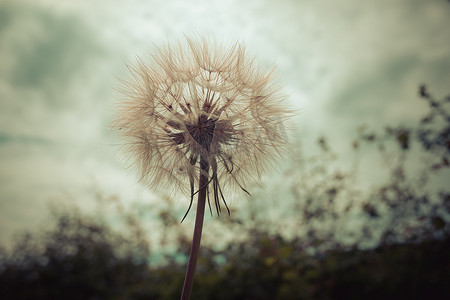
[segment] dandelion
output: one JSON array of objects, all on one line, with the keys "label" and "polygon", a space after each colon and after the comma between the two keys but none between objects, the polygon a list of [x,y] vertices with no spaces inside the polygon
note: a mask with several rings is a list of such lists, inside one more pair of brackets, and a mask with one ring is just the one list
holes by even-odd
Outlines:
[{"label": "dandelion", "polygon": [[277,157],[283,154],[287,142],[283,122],[291,113],[284,105],[284,98],[275,83],[273,70],[268,72],[258,66],[254,58],[247,55],[243,46],[237,43],[226,47],[206,40],[186,38],[186,44],[174,44],[158,50],[151,63],[139,60],[137,66],[128,66],[133,78],[125,83],[123,92],[129,99],[121,105],[114,127],[121,133],[125,140],[124,146],[133,166],[138,169],[141,180],[147,183],[151,188],[173,190],[187,194],[190,198],[189,206],[182,220],[186,217],[192,205],[194,197],[198,193],[197,210],[193,241],[182,295],[182,299],[189,299],[202,231],[205,206],[206,201],[212,214],[211,203],[219,216],[224,206],[229,211],[226,201],[227,196],[237,190],[248,193],[245,187],[259,180],[266,169],[275,163]]}]

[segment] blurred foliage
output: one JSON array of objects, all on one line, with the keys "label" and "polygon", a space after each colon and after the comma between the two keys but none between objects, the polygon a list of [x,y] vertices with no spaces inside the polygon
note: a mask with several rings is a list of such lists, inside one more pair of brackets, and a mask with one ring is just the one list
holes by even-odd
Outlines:
[{"label": "blurred foliage", "polygon": [[[304,230],[297,233],[307,243],[311,243],[315,250],[363,248],[402,243],[410,243],[446,237],[450,231],[450,193],[448,182],[450,171],[448,162],[450,158],[450,96],[437,101],[428,91],[425,85],[419,88],[419,96],[428,103],[428,111],[423,119],[415,124],[393,127],[388,125],[381,133],[361,125],[355,139],[351,144],[351,152],[346,154],[352,158],[351,164],[339,164],[339,158],[325,137],[320,137],[317,142],[318,152],[311,156],[306,156],[300,147],[294,155],[289,176],[294,179],[291,185],[291,191],[295,199],[291,211],[298,213],[298,222],[294,225]],[[371,174],[370,167],[383,179],[372,183],[371,187],[361,187],[359,180],[361,171]],[[372,160],[378,156],[373,151],[379,152],[381,170],[376,170],[378,164]],[[366,153],[368,158],[363,167],[360,165]]]},{"label": "blurred foliage", "polygon": [[[300,146],[292,155],[292,162],[285,175],[293,201],[286,209],[291,213],[275,220],[270,219],[249,203],[246,214],[232,213],[232,217],[219,220],[220,228],[208,221],[195,278],[192,299],[448,299],[450,295],[450,224],[450,194],[447,177],[450,148],[448,104],[450,97],[436,100],[423,85],[418,92],[430,109],[421,121],[410,126],[388,127],[381,133],[361,127],[351,146],[351,156],[356,160],[344,169],[326,137],[319,137],[317,144],[319,151],[312,156],[306,156]],[[190,245],[190,235],[182,230],[176,213],[170,205],[160,208],[138,206],[129,211],[123,208],[117,198],[97,195],[100,208],[88,214],[71,207],[67,209],[54,208],[51,226],[34,233],[21,235],[12,251],[3,250],[0,254],[0,299],[179,299]],[[385,179],[366,189],[358,186],[360,156],[369,149],[377,149],[384,164]],[[158,223],[145,227],[148,211],[152,211]],[[232,237],[222,241],[226,232]],[[120,230],[116,228],[118,223],[123,225]]]},{"label": "blurred foliage", "polygon": [[79,210],[54,210],[54,223],[51,229],[34,234],[24,234],[17,240],[14,248],[9,256],[4,250],[1,257],[0,274],[0,299],[126,299],[121,296],[126,295],[139,289],[139,284],[145,277],[147,273],[147,258],[149,253],[147,244],[136,236],[126,237],[113,232],[103,221],[98,221],[95,217],[83,216]]},{"label": "blurred foliage", "polygon": [[[450,190],[448,185],[450,150],[450,96],[437,100],[429,93],[425,85],[419,87],[419,96],[426,101],[429,110],[419,123],[411,126],[385,127],[385,134],[362,134],[359,139],[368,143],[377,144],[379,150],[386,157],[390,156],[386,167],[389,171],[389,181],[373,190],[368,200],[364,205],[365,211],[373,218],[380,218],[381,212],[384,217],[384,227],[379,243],[415,242],[448,236],[450,229]],[[397,146],[398,151],[388,151],[389,141]]]}]

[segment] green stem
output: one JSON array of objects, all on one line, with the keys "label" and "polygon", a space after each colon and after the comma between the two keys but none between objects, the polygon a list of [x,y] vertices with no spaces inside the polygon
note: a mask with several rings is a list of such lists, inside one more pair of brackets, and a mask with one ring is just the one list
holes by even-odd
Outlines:
[{"label": "green stem", "polygon": [[203,225],[205,207],[207,191],[208,179],[208,175],[209,165],[206,159],[201,159],[200,164],[201,170],[200,172],[199,189],[196,218],[195,223],[193,238],[186,274],[181,297],[181,300],[189,300],[192,288],[195,270],[196,268],[200,245]]}]

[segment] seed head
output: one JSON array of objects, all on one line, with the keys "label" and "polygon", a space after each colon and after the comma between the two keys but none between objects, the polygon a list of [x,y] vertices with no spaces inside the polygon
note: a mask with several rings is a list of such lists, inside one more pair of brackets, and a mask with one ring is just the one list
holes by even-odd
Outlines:
[{"label": "seed head", "polygon": [[[130,159],[130,164],[138,169],[141,180],[146,182],[150,187],[185,192],[191,196],[191,204],[201,172],[208,177],[208,198],[213,197],[217,212],[219,215],[221,199],[226,204],[224,194],[239,189],[249,193],[244,189],[248,184],[259,180],[263,172],[274,162],[277,156],[282,156],[287,140],[282,122],[291,114],[283,105],[284,97],[275,85],[273,70],[268,72],[257,66],[253,57],[248,57],[243,46],[237,43],[227,47],[202,39],[197,40],[186,38],[185,46],[179,43],[160,48],[149,64],[139,59],[137,65],[128,67],[132,77],[130,81],[124,81],[125,86],[122,91],[127,98],[121,105],[113,127],[121,133],[125,140],[124,147]],[[208,166],[201,168],[201,163]]]}]

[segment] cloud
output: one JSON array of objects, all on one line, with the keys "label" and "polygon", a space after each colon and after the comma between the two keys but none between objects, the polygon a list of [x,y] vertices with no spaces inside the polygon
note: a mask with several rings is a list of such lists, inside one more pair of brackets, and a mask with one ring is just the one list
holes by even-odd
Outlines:
[{"label": "cloud", "polygon": [[0,70],[0,95],[1,99],[0,126],[1,133],[28,135],[34,135],[48,138],[52,136],[62,136],[61,129],[54,123],[61,123],[61,116],[70,110],[78,110],[91,101],[86,97],[86,90],[92,89],[90,82],[96,75],[89,72],[91,65],[103,52],[102,47],[95,40],[88,27],[77,17],[70,15],[59,15],[51,11],[43,9],[36,5],[19,5],[7,3],[0,4],[0,14],[6,16],[1,26],[0,37],[1,42],[0,51],[2,64]]},{"label": "cloud", "polygon": [[[85,144],[99,139],[102,129],[103,116],[97,114],[91,98],[98,90],[96,78],[101,77],[95,68],[99,65],[97,57],[106,56],[102,46],[95,39],[95,33],[86,25],[85,21],[75,15],[45,9],[39,5],[7,2],[1,2],[0,7],[0,94],[0,203],[2,208],[0,214],[1,228],[17,229],[25,219],[28,224],[34,224],[45,216],[45,199],[64,190],[81,190],[90,183],[86,181],[86,168],[82,168],[82,159],[78,159],[81,153],[90,151]],[[97,101],[107,101],[107,96],[95,97]],[[13,217],[18,215],[26,216],[25,218]],[[99,148],[94,145],[95,154]]]},{"label": "cloud", "polygon": [[[1,50],[1,54],[9,64],[7,69],[3,69],[2,80],[21,89],[36,89],[50,91],[55,95],[64,93],[68,86],[81,75],[89,61],[93,56],[101,54],[101,49],[89,34],[89,30],[78,18],[69,15],[60,16],[36,7],[28,7],[3,4],[0,8],[2,15],[8,16],[2,24],[1,38],[4,45]],[[56,105],[64,100],[52,96],[49,100]]]}]

